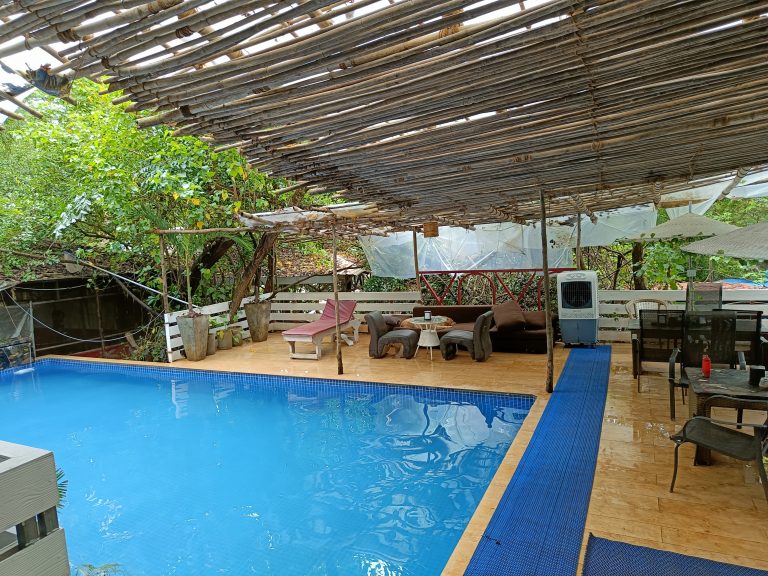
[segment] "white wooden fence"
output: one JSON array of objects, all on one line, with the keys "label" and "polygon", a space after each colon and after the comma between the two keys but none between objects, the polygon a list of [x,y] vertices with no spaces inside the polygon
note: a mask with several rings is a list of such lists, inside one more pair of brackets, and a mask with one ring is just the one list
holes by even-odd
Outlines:
[{"label": "white wooden fence", "polygon": [[[629,342],[630,336],[627,326],[629,319],[625,304],[631,299],[652,298],[667,301],[669,309],[685,309],[685,290],[599,290],[598,294],[599,306],[599,335],[602,342]],[[324,301],[333,298],[333,292],[315,292],[293,293],[280,293],[271,300],[270,331],[281,331],[318,318],[324,306]],[[421,296],[417,291],[405,292],[343,292],[338,295],[341,300],[354,300],[358,302],[355,313],[362,321],[366,313],[376,310],[391,314],[410,314]],[[762,310],[768,317],[768,290],[755,289],[749,290],[732,290],[724,289],[723,294],[724,308]],[[183,358],[182,343],[175,319],[185,311],[165,314],[166,339],[169,361],[174,361]],[[226,321],[229,308],[229,301],[199,308],[202,313],[208,314],[220,321]],[[244,310],[241,304],[235,325],[242,328],[244,337],[249,337]],[[253,301],[251,297],[243,300],[243,304]]]},{"label": "white wooden fence", "polygon": [[[332,292],[314,292],[294,293],[284,292],[271,299],[270,331],[282,331],[309,321],[318,319],[323,310],[325,301],[334,297]],[[363,316],[367,313],[376,310],[386,314],[410,314],[419,299],[419,293],[414,291],[407,292],[339,292],[339,300],[354,300],[358,303],[355,310],[355,316],[364,321]],[[176,319],[187,311],[179,311],[165,315],[165,327],[167,354],[170,362],[183,358],[183,347]],[[208,314],[214,319],[226,323],[230,301],[197,308],[201,313]],[[244,299],[238,311],[237,320],[232,326],[242,327],[244,337],[249,337],[243,305],[253,301],[253,297]]]},{"label": "white wooden fence", "polygon": [[[629,317],[625,304],[631,299],[651,298],[669,302],[668,309],[685,309],[686,290],[599,290],[598,294],[599,306],[599,336],[601,341],[608,342],[630,342],[630,333],[627,329]],[[768,316],[768,290],[759,289],[743,290],[729,290],[723,289],[723,308],[763,311],[764,315]]]},{"label": "white wooden fence", "polygon": [[[187,313],[185,310],[169,313],[164,315],[165,330],[167,355],[170,362],[184,358],[183,346],[177,322],[178,317]],[[214,320],[221,324],[226,324],[228,320],[228,314],[230,301],[210,305],[196,308],[200,313],[207,314]],[[244,330],[243,335],[249,337],[246,318],[243,306],[253,301],[254,297],[243,298],[243,300],[237,312],[236,322],[229,324],[232,327],[239,327]]]},{"label": "white wooden fence", "polygon": [[[306,293],[280,293],[272,300],[270,320],[270,330],[286,330],[300,324],[318,319],[324,307],[323,301],[333,298],[333,292],[310,292]],[[364,315],[372,311],[379,311],[385,314],[410,314],[420,298],[419,292],[414,291],[407,292],[339,292],[339,300],[356,300],[355,316],[364,321]]]}]

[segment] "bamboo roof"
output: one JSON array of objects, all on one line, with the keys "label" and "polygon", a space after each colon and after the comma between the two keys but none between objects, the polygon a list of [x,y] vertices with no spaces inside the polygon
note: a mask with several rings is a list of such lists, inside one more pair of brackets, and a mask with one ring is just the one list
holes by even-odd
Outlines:
[{"label": "bamboo roof", "polygon": [[662,193],[768,162],[768,61],[765,57],[768,2],[745,0],[493,0],[487,3],[465,0],[355,0],[216,0],[0,0],[0,57],[35,46],[58,45],[57,54],[78,76],[106,77],[111,90],[124,90],[132,110],[154,110],[157,114],[140,120],[141,125],[174,124],[177,133],[212,137],[223,147],[238,147],[256,168],[303,183],[311,190],[337,192],[349,201],[376,202],[378,218],[391,224],[435,220],[447,225],[539,219],[538,194],[543,188],[551,217],[659,201]]}]

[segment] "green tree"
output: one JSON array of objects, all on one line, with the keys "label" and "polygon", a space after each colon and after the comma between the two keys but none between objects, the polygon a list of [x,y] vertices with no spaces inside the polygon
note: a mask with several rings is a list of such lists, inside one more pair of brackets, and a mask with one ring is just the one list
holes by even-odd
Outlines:
[{"label": "green tree", "polygon": [[[73,84],[74,107],[39,93],[32,104],[44,114],[42,119],[28,117],[23,121],[10,121],[0,133],[0,198],[5,208],[0,224],[0,247],[0,266],[0,274],[31,279],[41,264],[56,262],[64,249],[113,269],[132,274],[141,282],[159,289],[161,284],[159,240],[153,229],[238,227],[237,211],[259,212],[291,205],[326,204],[332,201],[328,195],[311,196],[302,191],[280,192],[288,183],[252,170],[237,150],[216,151],[196,137],[173,137],[170,127],[160,126],[139,130],[135,116],[125,111],[126,105],[112,103],[121,94],[100,94],[103,87],[83,79]],[[235,292],[250,285],[252,274],[275,241],[275,234],[247,234],[194,235],[181,241],[177,235],[168,236],[169,281],[171,293],[185,299],[186,268],[183,253],[191,253],[189,272],[196,305],[230,299],[232,279],[238,279]],[[157,307],[157,298],[141,297]]]}]

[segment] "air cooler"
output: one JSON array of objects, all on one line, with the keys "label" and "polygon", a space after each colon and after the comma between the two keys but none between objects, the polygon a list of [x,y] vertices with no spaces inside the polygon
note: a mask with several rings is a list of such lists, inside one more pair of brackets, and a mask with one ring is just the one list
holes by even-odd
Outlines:
[{"label": "air cooler", "polygon": [[567,345],[579,344],[594,345],[598,340],[598,325],[599,319],[597,293],[597,274],[593,271],[573,271],[559,273],[557,279],[557,287],[560,328],[563,342]]}]

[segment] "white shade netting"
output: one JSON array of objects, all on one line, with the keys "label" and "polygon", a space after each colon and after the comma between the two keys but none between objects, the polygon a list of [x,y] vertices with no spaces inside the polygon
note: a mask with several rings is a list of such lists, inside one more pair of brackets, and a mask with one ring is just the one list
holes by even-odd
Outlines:
[{"label": "white shade netting", "polygon": [[[541,232],[538,225],[524,225],[512,223],[498,223],[476,226],[474,230],[444,226],[439,228],[439,237],[425,239],[422,234],[417,234],[419,271],[500,270],[540,269],[542,265]],[[597,214],[595,225],[586,216],[582,218],[582,247],[609,245],[620,238],[639,233],[655,225],[657,213],[651,204]],[[400,232],[384,236],[361,236],[359,240],[366,254],[373,275],[400,278],[415,278],[412,232]],[[550,268],[567,268],[573,266],[573,249],[576,245],[577,232],[575,218],[551,221],[546,228],[549,242],[548,259]]]}]

